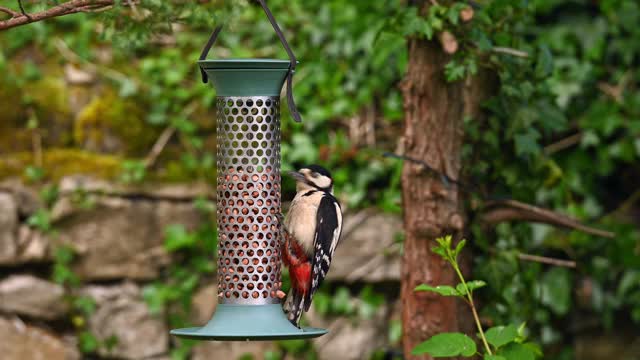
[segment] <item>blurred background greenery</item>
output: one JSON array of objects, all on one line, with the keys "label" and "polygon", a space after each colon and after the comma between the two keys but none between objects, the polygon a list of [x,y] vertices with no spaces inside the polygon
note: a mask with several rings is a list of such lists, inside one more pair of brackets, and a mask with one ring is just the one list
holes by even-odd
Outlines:
[{"label": "blurred background greenery", "polygon": [[[472,26],[458,27],[459,3],[442,2],[447,12],[422,19],[406,1],[270,0],[270,4],[300,61],[294,92],[304,123],[295,125],[283,106],[283,171],[307,163],[320,163],[333,170],[337,194],[348,212],[372,207],[396,215],[401,212],[400,160],[383,157],[384,152],[401,152],[403,107],[400,86],[407,64],[406,36],[430,37],[446,28],[455,34],[462,45],[443,74],[450,81],[462,81],[484,67],[496,73],[495,95],[483,105],[488,121],[465,120],[464,180],[477,185],[468,199],[471,216],[469,235],[475,278],[488,280],[489,288],[478,293],[482,304],[481,316],[488,323],[526,323],[531,337],[543,345],[546,359],[576,359],[576,339],[584,336],[624,338],[621,345],[640,341],[640,234],[638,229],[640,188],[640,4],[632,0],[588,0],[482,1],[474,4],[475,14]],[[201,83],[195,62],[215,23],[224,19],[228,24],[209,57],[286,57],[261,9],[245,1],[180,4],[146,0],[140,8],[118,7],[99,13],[77,14],[0,31],[0,178],[18,177],[40,190],[47,205],[55,202],[57,181],[67,175],[80,173],[127,184],[215,180],[215,91]],[[145,284],[144,296],[153,310],[169,312],[172,327],[184,325],[194,290],[214,270],[215,230],[210,224],[191,231],[176,223],[165,229],[165,249],[179,255],[158,280]],[[616,235],[611,239],[529,223],[503,223],[492,229],[483,228],[473,217],[483,200],[511,198],[543,206],[613,231]],[[350,288],[330,283],[314,300],[319,313],[351,317],[367,317],[385,301],[386,286]],[[57,248],[52,275],[55,281],[73,287],[82,283],[67,266],[73,261],[73,250]],[[285,353],[315,358],[311,343],[287,341],[267,356],[275,360]],[[521,252],[577,261],[576,269],[518,261]],[[45,232],[54,232],[46,206],[28,219],[31,226]],[[81,348],[90,355],[99,346],[90,333],[82,333]],[[74,299],[79,314],[92,312],[90,303]],[[158,155],[151,151],[162,135],[171,136]],[[189,343],[173,347],[176,358],[188,355]],[[203,197],[196,204],[205,214],[211,213],[211,204]],[[388,329],[394,343],[400,338],[398,323]],[[292,181],[284,184],[283,199],[292,198]],[[516,49],[527,56],[504,53],[503,48]],[[354,297],[363,300],[356,308],[349,299]]]}]

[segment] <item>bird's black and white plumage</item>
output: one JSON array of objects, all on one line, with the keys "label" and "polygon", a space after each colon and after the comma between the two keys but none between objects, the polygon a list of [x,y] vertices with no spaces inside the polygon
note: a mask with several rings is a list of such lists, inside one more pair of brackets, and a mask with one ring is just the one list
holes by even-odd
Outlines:
[{"label": "bird's black and white plumage", "polygon": [[284,309],[288,316],[289,320],[297,326],[303,311],[308,311],[314,294],[321,285],[329,270],[334,253],[340,238],[342,226],[342,215],[340,206],[337,200],[333,195],[333,181],[329,172],[321,166],[315,165],[310,165],[290,174],[297,182],[297,191],[284,222],[283,260],[289,268],[292,286],[284,305]]}]

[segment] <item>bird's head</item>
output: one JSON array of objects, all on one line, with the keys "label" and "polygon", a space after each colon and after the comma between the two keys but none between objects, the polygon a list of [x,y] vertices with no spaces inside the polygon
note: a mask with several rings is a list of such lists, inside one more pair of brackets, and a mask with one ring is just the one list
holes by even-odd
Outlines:
[{"label": "bird's head", "polygon": [[319,190],[326,191],[331,193],[333,189],[333,180],[329,171],[323,167],[318,165],[309,165],[303,167],[297,171],[292,171],[288,174],[296,180],[296,187],[297,191],[301,191],[314,189]]}]

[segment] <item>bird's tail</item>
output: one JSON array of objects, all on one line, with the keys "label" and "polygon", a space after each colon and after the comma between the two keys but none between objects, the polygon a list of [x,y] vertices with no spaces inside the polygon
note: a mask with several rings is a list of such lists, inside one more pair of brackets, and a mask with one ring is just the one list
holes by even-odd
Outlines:
[{"label": "bird's tail", "polygon": [[291,288],[283,305],[283,309],[289,321],[295,326],[299,328],[299,324],[300,320],[304,307],[305,299],[304,294]]}]

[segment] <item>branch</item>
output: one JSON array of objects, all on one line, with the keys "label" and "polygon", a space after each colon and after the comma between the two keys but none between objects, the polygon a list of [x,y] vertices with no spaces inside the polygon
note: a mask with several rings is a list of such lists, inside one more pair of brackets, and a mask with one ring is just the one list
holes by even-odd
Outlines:
[{"label": "branch", "polygon": [[22,0],[17,0],[20,10],[22,14],[22,15],[26,16],[30,21],[31,19],[30,15],[28,15],[24,8],[23,3],[22,5]]},{"label": "branch", "polygon": [[[551,225],[573,229],[589,234],[609,238],[613,238],[615,234],[611,232],[590,227],[582,224],[577,220],[562,214],[533,205],[528,204],[512,199],[507,199],[503,200],[498,200],[488,201],[485,206],[481,217],[481,221],[490,225],[494,225],[503,222],[516,220],[534,222],[545,223]],[[460,181],[452,178],[421,160],[402,155],[391,153],[384,153],[382,156],[406,160],[421,165],[425,172],[439,177],[442,183],[447,187],[451,184],[457,185],[459,189],[468,193],[475,193],[486,199],[480,192],[478,186],[473,183],[463,183]]]},{"label": "branch", "polygon": [[580,132],[569,136],[549,145],[545,146],[543,151],[546,155],[550,155],[557,152],[565,149],[577,144],[582,140],[583,136],[584,135]]},{"label": "branch", "polygon": [[144,161],[144,165],[146,169],[147,169],[153,166],[158,157],[162,152],[173,135],[176,130],[176,128],[172,126],[168,126],[161,134],[153,146],[151,150],[147,156]]},{"label": "branch", "polygon": [[547,264],[556,266],[572,268],[576,267],[576,261],[558,259],[554,258],[528,254],[524,253],[521,253],[517,255],[519,259],[525,261],[529,261]]},{"label": "branch", "polygon": [[13,18],[17,17],[23,15],[11,9],[6,7],[0,6],[0,11],[9,15]]},{"label": "branch", "polygon": [[491,49],[493,52],[500,53],[510,55],[523,58],[527,58],[530,56],[527,52],[511,48],[505,47],[494,47]]},{"label": "branch", "polygon": [[517,220],[542,223],[577,230],[589,234],[609,238],[613,238],[615,234],[611,232],[587,226],[575,219],[565,215],[546,209],[514,200],[502,200],[488,202],[481,217],[483,222],[492,225],[504,222]]},{"label": "branch", "polygon": [[36,13],[27,14],[22,7],[21,1],[19,3],[23,13],[21,13],[2,7],[0,11],[12,15],[12,18],[0,22],[0,31],[26,24],[60,16],[81,12],[87,12],[97,10],[114,5],[114,0],[71,0],[64,3]]}]

